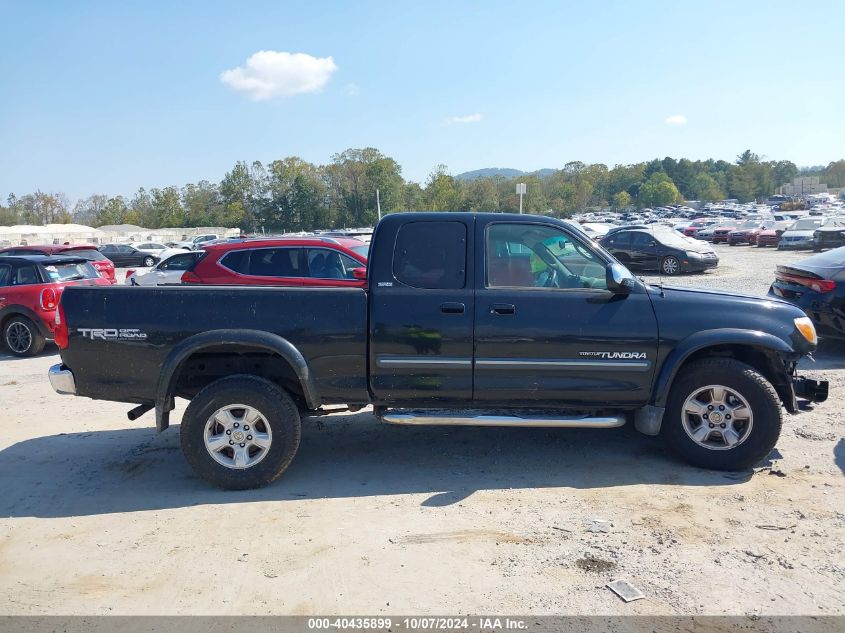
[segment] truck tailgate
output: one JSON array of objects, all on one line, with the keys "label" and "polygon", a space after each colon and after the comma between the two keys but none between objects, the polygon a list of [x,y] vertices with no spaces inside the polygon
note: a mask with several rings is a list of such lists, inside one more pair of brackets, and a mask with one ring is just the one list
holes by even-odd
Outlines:
[{"label": "truck tailgate", "polygon": [[63,363],[74,372],[78,395],[127,402],[147,402],[153,400],[162,365],[176,345],[195,334],[215,330],[253,330],[273,333],[285,338],[300,351],[307,361],[319,394],[325,402],[359,400],[366,394],[367,308],[366,292],[360,289],[210,286],[146,287],[112,286],[95,288],[71,287],[63,292],[62,305],[69,330],[69,345],[62,353]]}]

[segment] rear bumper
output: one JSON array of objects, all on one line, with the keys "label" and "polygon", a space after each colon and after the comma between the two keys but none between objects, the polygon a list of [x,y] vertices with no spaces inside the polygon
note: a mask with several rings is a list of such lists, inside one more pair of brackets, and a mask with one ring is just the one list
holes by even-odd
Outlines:
[{"label": "rear bumper", "polygon": [[48,375],[50,383],[53,388],[57,393],[65,395],[76,395],[76,390],[75,381],[72,371],[61,364],[57,364],[50,367],[48,371]]},{"label": "rear bumper", "polygon": [[794,392],[796,397],[814,402],[823,402],[827,400],[829,392],[829,385],[828,381],[818,381],[796,376],[792,378]]}]

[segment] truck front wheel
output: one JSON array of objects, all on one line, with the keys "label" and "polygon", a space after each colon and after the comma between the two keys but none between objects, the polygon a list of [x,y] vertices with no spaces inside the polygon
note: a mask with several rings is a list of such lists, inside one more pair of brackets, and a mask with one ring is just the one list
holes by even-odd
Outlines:
[{"label": "truck front wheel", "polygon": [[661,429],[661,433],[669,445],[688,461],[699,467],[720,470],[741,470],[752,466],[767,456],[778,440],[782,422],[780,401],[776,391],[766,378],[749,365],[730,358],[712,358],[695,362],[681,370],[671,389]]},{"label": "truck front wheel", "polygon": [[218,380],[206,386],[191,401],[183,417],[180,433],[182,451],[195,472],[205,480],[221,488],[235,490],[256,488],[272,482],[286,470],[296,453],[301,438],[301,421],[296,405],[287,393],[277,385],[260,377],[248,375],[235,375]]}]

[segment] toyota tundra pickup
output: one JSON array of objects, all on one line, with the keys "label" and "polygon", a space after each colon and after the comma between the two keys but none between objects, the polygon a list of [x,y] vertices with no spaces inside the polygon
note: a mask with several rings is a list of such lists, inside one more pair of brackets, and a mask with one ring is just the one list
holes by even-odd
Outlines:
[{"label": "toyota tundra pickup", "polygon": [[[777,444],[783,412],[798,413],[797,398],[820,402],[827,398],[827,383],[797,377],[795,364],[818,345],[813,323],[797,308],[780,300],[650,285],[638,279],[574,225],[553,218],[503,214],[407,213],[386,216],[374,231],[365,288],[299,288],[214,286],[67,288],[57,312],[57,335],[62,362],[48,371],[52,386],[60,393],[137,404],[128,414],[131,420],[154,408],[158,432],[167,429],[176,397],[190,400],[179,429],[183,453],[198,475],[221,488],[242,489],[265,485],[284,473],[300,443],[301,417],[319,415],[338,405],[354,411],[371,404],[378,419],[391,424],[613,428],[631,421],[643,434],[660,435],[687,461],[704,468],[738,470],[756,464]],[[237,264],[255,274],[272,275],[275,268],[307,270],[308,255],[292,246],[257,247]]]}]

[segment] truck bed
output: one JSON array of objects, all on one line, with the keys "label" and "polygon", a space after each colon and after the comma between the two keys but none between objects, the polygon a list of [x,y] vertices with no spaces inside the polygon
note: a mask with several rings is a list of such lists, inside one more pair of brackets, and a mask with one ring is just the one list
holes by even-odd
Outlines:
[{"label": "truck bed", "polygon": [[304,356],[323,403],[356,402],[366,398],[367,298],[363,289],[210,286],[148,287],[113,286],[101,288],[67,288],[61,301],[70,331],[71,344],[62,354],[63,363],[78,376],[76,386],[78,395],[107,400],[143,403],[153,401],[162,368],[170,355],[177,353],[180,343],[197,334],[214,330],[243,332],[246,324],[253,331],[275,334],[289,340]]}]

